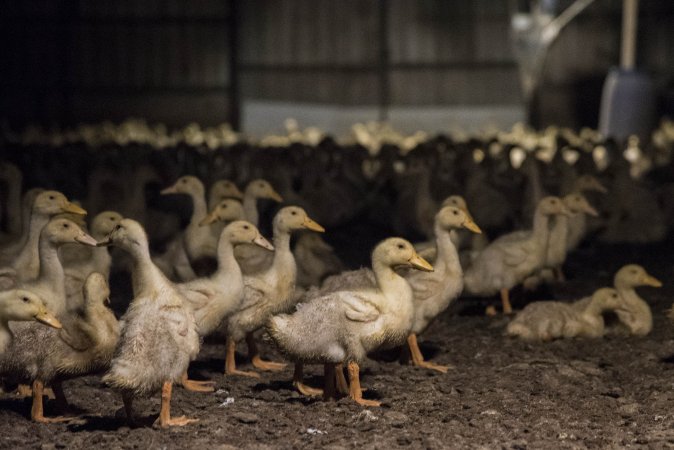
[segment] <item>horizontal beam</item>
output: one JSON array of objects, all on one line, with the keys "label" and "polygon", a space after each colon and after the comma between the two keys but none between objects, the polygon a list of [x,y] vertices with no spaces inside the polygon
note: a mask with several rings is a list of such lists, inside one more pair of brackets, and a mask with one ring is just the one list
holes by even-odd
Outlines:
[{"label": "horizontal beam", "polygon": [[[382,68],[375,63],[369,64],[288,64],[244,63],[240,65],[241,71],[254,72],[273,72],[296,73],[328,72],[351,73],[376,73]],[[516,69],[517,67],[515,60],[504,60],[502,61],[463,61],[441,62],[393,62],[388,64],[387,68],[392,71],[399,71],[429,70],[434,71],[459,70],[468,69],[472,70],[477,69],[493,70],[500,69]]]}]

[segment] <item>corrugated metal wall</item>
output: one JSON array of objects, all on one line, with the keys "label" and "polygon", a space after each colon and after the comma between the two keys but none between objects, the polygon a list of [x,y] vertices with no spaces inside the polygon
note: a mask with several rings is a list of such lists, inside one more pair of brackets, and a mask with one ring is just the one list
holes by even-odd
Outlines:
[{"label": "corrugated metal wall", "polygon": [[[17,121],[37,120],[45,123],[83,120],[120,119],[131,114],[178,125],[193,119],[207,124],[231,118],[233,86],[242,98],[352,105],[472,105],[513,104],[521,101],[518,77],[509,42],[508,1],[485,0],[249,0],[236,2],[223,0],[27,0],[19,1],[3,1],[0,36],[5,45],[0,61],[2,115]],[[599,0],[564,31],[549,55],[541,101],[543,121],[569,124],[590,123],[596,115],[601,83],[608,67],[618,62],[620,1]],[[674,71],[674,2],[667,0],[642,0],[638,61],[664,82]],[[232,5],[238,5],[237,74],[241,84],[232,86],[230,62]],[[388,37],[382,39],[382,23]]]}]

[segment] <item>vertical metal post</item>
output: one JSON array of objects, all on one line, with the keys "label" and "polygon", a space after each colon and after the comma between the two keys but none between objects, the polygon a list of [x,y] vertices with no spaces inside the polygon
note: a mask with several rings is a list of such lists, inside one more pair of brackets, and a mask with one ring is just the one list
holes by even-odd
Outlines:
[{"label": "vertical metal post", "polygon": [[228,91],[229,97],[229,107],[230,115],[229,120],[230,124],[235,131],[240,131],[241,121],[240,115],[241,107],[239,75],[239,28],[239,4],[238,0],[230,0],[229,5],[229,21],[228,28],[229,50],[229,87]]},{"label": "vertical metal post", "polygon": [[379,48],[378,71],[379,95],[379,120],[384,121],[388,119],[389,108],[390,104],[390,78],[389,74],[390,66],[390,55],[388,43],[389,31],[388,4],[388,0],[378,0],[378,38]]}]

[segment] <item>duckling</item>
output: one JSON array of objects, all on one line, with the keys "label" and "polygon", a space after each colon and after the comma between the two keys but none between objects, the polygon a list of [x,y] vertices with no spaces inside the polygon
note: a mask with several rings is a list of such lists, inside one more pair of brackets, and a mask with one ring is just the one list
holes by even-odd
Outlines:
[{"label": "duckling", "polygon": [[23,289],[12,289],[12,290],[0,292],[0,356],[4,353],[13,341],[14,336],[8,324],[9,321],[36,321],[55,328],[61,328],[61,324],[55,316],[46,307],[41,297],[31,291]]},{"label": "duckling", "polygon": [[[79,245],[68,244],[61,247],[59,256],[63,264],[66,277],[66,293],[69,299],[78,299],[83,300],[80,294],[85,281],[90,274],[96,272],[104,276],[105,280],[109,280],[112,259],[106,247],[87,247]],[[105,211],[98,214],[91,222],[91,235],[97,242],[103,240],[116,226],[123,218],[119,213],[112,211]],[[77,304],[72,303],[70,307],[78,308],[81,304],[80,300]]]},{"label": "duckling", "polygon": [[170,282],[152,262],[147,237],[141,225],[130,219],[123,219],[101,245],[114,245],[129,253],[134,261],[132,274],[134,297],[124,317],[124,327],[110,369],[103,377],[104,382],[122,393],[128,420],[132,422],[132,403],[134,396],[149,395],[161,389],[161,410],[157,422],[162,427],[187,425],[195,420],[184,417],[171,417],[170,406],[173,382],[180,382],[190,362],[197,356],[199,349],[199,338],[193,312],[174,284]]},{"label": "duckling", "polygon": [[243,200],[243,194],[236,185],[232,181],[223,179],[224,180],[218,180],[212,184],[209,192],[208,209],[213,210],[216,206],[218,204],[224,200],[232,198],[239,200]]},{"label": "duckling", "polygon": [[297,264],[297,286],[305,288],[312,286],[318,286],[327,276],[339,273],[343,270],[344,266],[334,251],[334,248],[326,242],[317,234],[309,232],[302,232],[297,240],[293,251]]},{"label": "duckling", "polygon": [[506,329],[507,335],[527,340],[540,340],[547,341],[557,338],[571,338],[575,337],[594,338],[604,336],[604,322],[602,314],[606,311],[613,310],[619,311],[621,304],[620,296],[617,290],[610,288],[601,288],[593,294],[590,301],[582,308],[575,307],[571,304],[554,301],[547,301],[530,303],[509,323]]},{"label": "duckling", "polygon": [[275,249],[273,263],[266,271],[250,276],[244,276],[244,299],[239,309],[229,317],[227,329],[228,334],[225,373],[249,376],[260,376],[255,373],[237,370],[234,359],[236,344],[245,337],[252,362],[255,367],[262,370],[281,370],[286,365],[262,360],[258,352],[253,333],[264,325],[272,315],[286,311],[293,306],[297,270],[295,260],[290,248],[290,238],[293,231],[305,229],[318,232],[325,232],[324,228],[310,218],[302,208],[292,206],[283,208],[274,216],[273,227],[273,243]]},{"label": "duckling", "polygon": [[0,360],[0,373],[7,374],[23,382],[31,382],[33,399],[31,411],[32,421],[46,423],[62,422],[72,419],[67,417],[44,417],[43,394],[45,385],[51,385],[62,408],[68,405],[61,384],[65,380],[98,372],[108,367],[119,338],[119,325],[113,313],[105,304],[108,300],[110,292],[107,283],[102,275],[94,272],[88,276],[83,288],[84,306],[79,310],[64,317],[62,330],[55,330],[29,324],[15,326],[16,339],[10,348],[10,352]]},{"label": "duckling", "polygon": [[[659,288],[663,285],[659,280],[648,274],[642,266],[634,264],[628,264],[617,271],[614,277],[614,286],[620,295],[621,301],[620,309],[615,311],[618,318],[627,328],[630,334],[640,336],[644,336],[648,334],[652,331],[653,323],[652,314],[649,305],[636,293],[635,288],[641,286],[647,286]],[[589,302],[590,298],[585,298],[580,300],[574,304],[581,308]]]},{"label": "duckling", "polygon": [[229,222],[237,220],[243,220],[245,215],[241,201],[231,198],[222,200],[222,201],[215,205],[209,213],[199,223],[200,226],[206,226],[213,225],[217,223],[222,223],[226,225]]},{"label": "duckling", "polygon": [[360,385],[359,364],[374,349],[397,346],[403,344],[412,327],[414,318],[413,292],[408,282],[394,271],[395,267],[405,266],[432,272],[433,267],[417,254],[409,242],[400,238],[389,238],[376,246],[372,254],[372,267],[376,281],[376,288],[348,289],[316,297],[306,303],[300,305],[295,313],[273,316],[267,323],[267,331],[278,347],[292,360],[304,363],[324,363],[326,370],[325,398],[334,396],[334,378],[336,365],[346,363],[350,380],[349,395],[356,402],[364,406],[379,406],[380,402],[363,399]]},{"label": "duckling", "polygon": [[[195,280],[177,285],[179,291],[185,298],[193,310],[199,336],[204,337],[215,331],[223,319],[238,309],[243,299],[243,293],[244,287],[242,273],[234,256],[233,249],[235,245],[251,243],[272,252],[275,248],[261,235],[257,227],[246,221],[237,220],[227,225],[220,236],[218,247],[218,269],[212,276]],[[204,392],[213,391],[212,387],[207,386],[211,382],[198,382],[187,379],[187,372],[183,375],[182,384],[185,389]]]},{"label": "duckling", "polygon": [[257,207],[257,199],[270,199],[279,203],[283,203],[283,198],[277,193],[268,181],[261,179],[256,179],[247,184],[243,197],[243,206],[246,220],[259,227],[259,215]]},{"label": "duckling", "polygon": [[[62,213],[70,213],[80,215],[86,215],[86,211],[68,200],[62,193],[55,191],[44,191],[36,196],[33,205],[31,214],[28,234],[24,243],[18,254],[14,255],[5,254],[4,264],[11,264],[10,272],[14,273],[18,280],[30,280],[38,276],[39,269],[38,244],[42,230],[52,217]],[[13,285],[5,280],[0,282],[0,288],[9,288]]]},{"label": "duckling", "polygon": [[532,230],[511,233],[500,237],[487,246],[477,257],[471,266],[465,271],[464,284],[465,290],[472,295],[485,296],[495,295],[500,292],[504,313],[509,314],[513,311],[509,298],[509,291],[544,264],[549,234],[549,222],[551,217],[562,214],[570,214],[559,197],[545,197],[539,203],[534,215],[533,226]]}]

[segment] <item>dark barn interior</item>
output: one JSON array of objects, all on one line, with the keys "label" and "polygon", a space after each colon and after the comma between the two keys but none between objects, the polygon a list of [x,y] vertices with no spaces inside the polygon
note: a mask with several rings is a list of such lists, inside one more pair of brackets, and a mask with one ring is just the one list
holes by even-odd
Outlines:
[{"label": "dark barn interior", "polygon": [[25,0],[0,2],[0,350],[0,448],[430,448],[665,448],[674,445],[671,372],[674,353],[672,301],[674,258],[674,3],[667,0],[247,0]]}]

